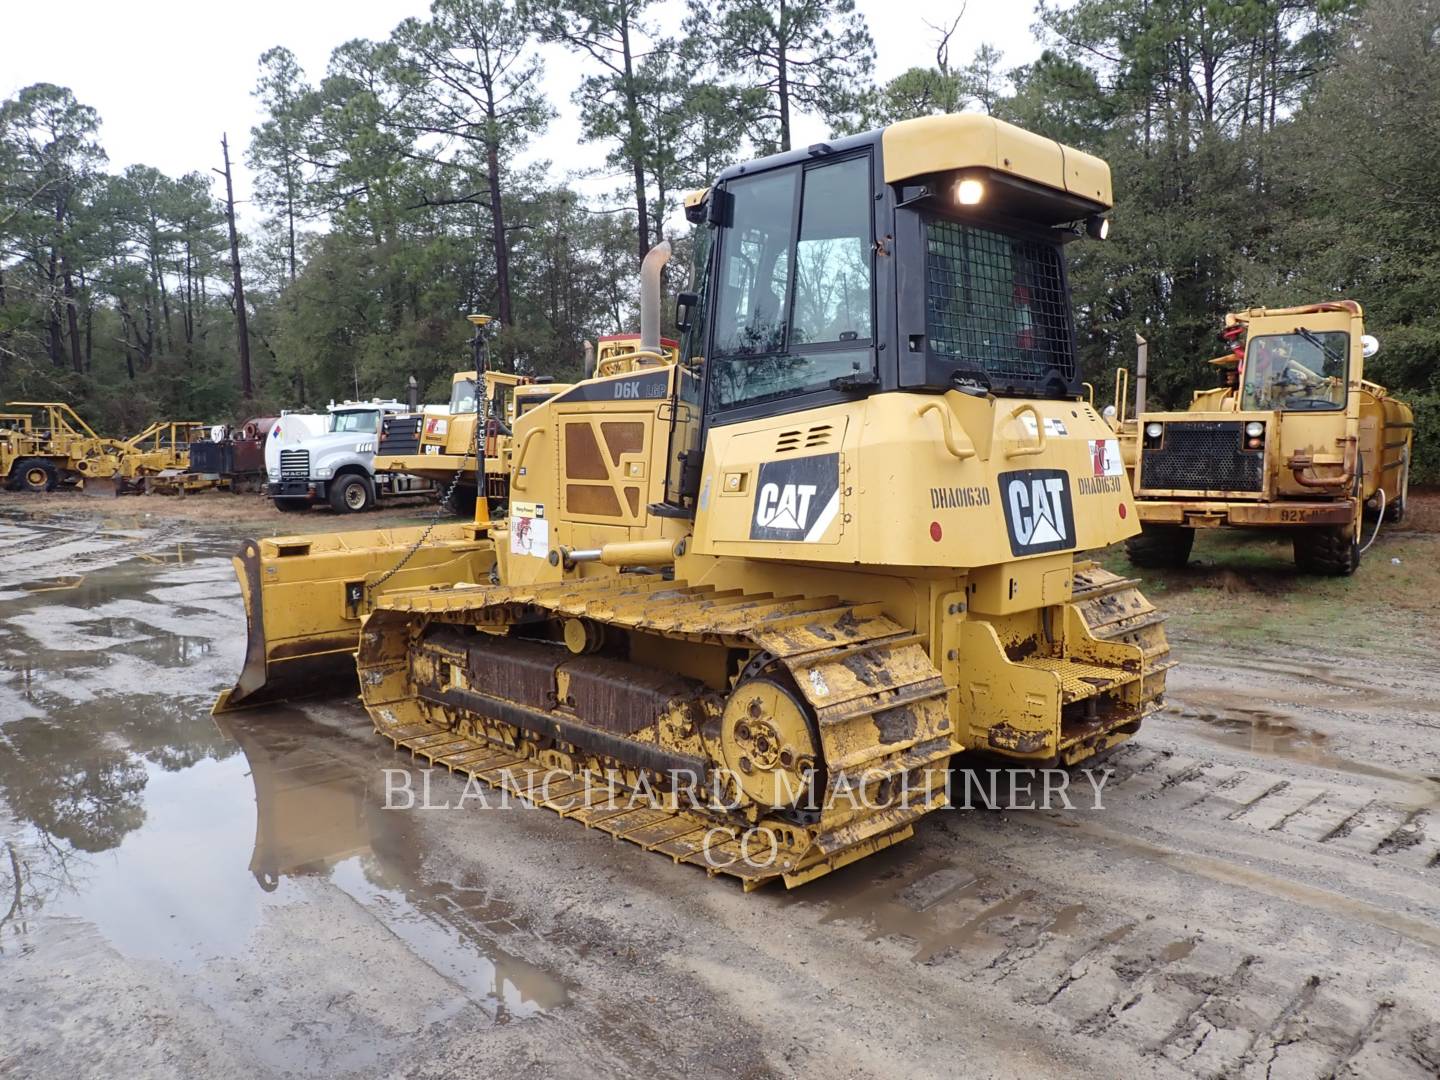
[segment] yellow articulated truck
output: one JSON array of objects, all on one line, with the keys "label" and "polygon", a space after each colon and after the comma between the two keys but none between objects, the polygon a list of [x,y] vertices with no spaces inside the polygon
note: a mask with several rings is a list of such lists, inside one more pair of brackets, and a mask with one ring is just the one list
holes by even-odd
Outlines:
[{"label": "yellow articulated truck", "polygon": [[1227,315],[1224,335],[1235,351],[1211,363],[1222,373],[1223,386],[1196,393],[1188,411],[1139,413],[1133,422],[1121,422],[1124,456],[1131,470],[1142,532],[1126,542],[1130,561],[1141,567],[1182,566],[1188,561],[1196,529],[1231,527],[1285,530],[1292,536],[1295,564],[1305,572],[1348,576],[1360,565],[1366,511],[1396,522],[1404,516],[1413,438],[1412,409],[1364,377],[1364,364],[1380,347],[1365,331],[1361,305],[1349,300],[1278,309],[1255,308]]},{"label": "yellow articulated truck", "polygon": [[755,886],[777,879],[793,887],[909,837],[921,817],[946,805],[949,762],[956,752],[989,751],[1021,763],[1076,763],[1129,738],[1162,701],[1170,659],[1161,616],[1128,581],[1082,557],[1137,532],[1135,507],[1109,427],[1081,396],[1065,244],[1105,234],[1112,184],[1104,161],[982,115],[926,117],[731,168],[686,203],[697,232],[691,288],[678,296],[679,362],[660,347],[658,283],[669,245],[655,247],[641,269],[641,341],[630,371],[588,378],[517,415],[508,456],[509,507],[435,544],[353,540],[348,582],[306,536],[248,544],[238,563],[251,628],[249,674],[217,707],[268,694],[267,671],[304,652],[308,634],[356,643],[361,695],[379,732],[401,749],[666,856]]}]

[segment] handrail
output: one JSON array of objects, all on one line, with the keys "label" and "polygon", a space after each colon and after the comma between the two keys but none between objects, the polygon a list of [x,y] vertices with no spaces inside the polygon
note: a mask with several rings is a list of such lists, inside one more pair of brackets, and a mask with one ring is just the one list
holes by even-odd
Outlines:
[{"label": "handrail", "polygon": [[964,460],[975,456],[976,452],[973,446],[967,448],[959,446],[955,440],[951,422],[952,418],[950,410],[939,402],[931,401],[922,405],[917,409],[916,416],[922,418],[932,411],[938,411],[941,415],[942,433],[945,448],[951,455],[959,460]]},{"label": "handrail", "polygon": [[1024,402],[1015,408],[1009,415],[1009,419],[1018,420],[1021,415],[1028,412],[1035,418],[1036,424],[1037,443],[1033,446],[1020,446],[1006,451],[1006,457],[1034,455],[1043,453],[1046,448],[1046,437],[1045,419],[1032,403]]},{"label": "handrail", "polygon": [[544,429],[540,427],[535,427],[527,431],[523,437],[512,465],[511,488],[518,490],[525,490],[527,486],[523,481],[524,477],[523,466],[528,450],[532,442]]},{"label": "handrail", "polygon": [[1117,366],[1115,375],[1114,396],[1114,406],[1116,410],[1115,424],[1117,429],[1127,418],[1129,386],[1129,372],[1127,368]]}]

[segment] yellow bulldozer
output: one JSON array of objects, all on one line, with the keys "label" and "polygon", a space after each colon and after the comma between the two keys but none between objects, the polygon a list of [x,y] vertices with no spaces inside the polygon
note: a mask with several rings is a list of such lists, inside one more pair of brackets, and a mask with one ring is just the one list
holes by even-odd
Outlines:
[{"label": "yellow bulldozer", "polygon": [[910,836],[919,818],[946,805],[951,755],[982,750],[1019,762],[1074,764],[1129,738],[1161,702],[1170,659],[1161,616],[1129,582],[1077,556],[1135,534],[1138,519],[1110,429],[1081,395],[1064,245],[1107,233],[1112,181],[1104,161],[985,116],[928,117],[731,168],[685,205],[696,232],[692,286],[677,297],[678,363],[659,338],[660,277],[669,245],[653,248],[641,270],[641,341],[624,372],[593,375],[517,415],[504,465],[509,487],[506,513],[425,537],[364,533],[334,547],[322,536],[249,542],[237,560],[251,630],[245,672],[216,709],[267,699],[312,656],[355,652],[362,698],[378,730],[402,750],[674,859],[739,878],[747,889],[777,879],[794,887]]},{"label": "yellow bulldozer", "polygon": [[215,481],[188,475],[191,444],[209,438],[209,425],[194,421],[157,421],[136,435],[120,443],[116,448],[118,460],[113,480],[115,494],[142,493],[183,494],[215,486]]},{"label": "yellow bulldozer", "polygon": [[[1364,542],[1365,513],[1399,522],[1405,513],[1413,436],[1412,408],[1364,377],[1364,363],[1378,351],[1378,341],[1365,333],[1361,304],[1347,300],[1276,309],[1255,308],[1227,315],[1223,334],[1233,351],[1210,362],[1221,374],[1222,386],[1196,392],[1186,412],[1149,412],[1139,405],[1134,420],[1119,416],[1123,455],[1132,474],[1142,532],[1126,541],[1130,561],[1140,567],[1184,566],[1190,557],[1196,530],[1226,527],[1282,530],[1291,534],[1295,564],[1305,572],[1348,576],[1358,567]],[[1128,396],[1118,375],[1117,400],[1123,409]]]}]

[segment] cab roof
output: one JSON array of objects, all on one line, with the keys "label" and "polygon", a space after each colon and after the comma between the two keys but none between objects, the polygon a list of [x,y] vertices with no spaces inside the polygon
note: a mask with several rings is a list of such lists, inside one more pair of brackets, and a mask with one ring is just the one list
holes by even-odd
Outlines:
[{"label": "cab roof", "polygon": [[[955,113],[903,120],[888,127],[766,157],[728,168],[716,180],[721,181],[764,170],[867,147],[879,147],[886,183],[893,184],[966,169],[980,170],[1048,188],[1082,201],[1097,211],[1110,209],[1114,203],[1110,168],[1103,159],[997,119],[979,113]],[[687,209],[703,200],[705,190],[686,197]]]}]

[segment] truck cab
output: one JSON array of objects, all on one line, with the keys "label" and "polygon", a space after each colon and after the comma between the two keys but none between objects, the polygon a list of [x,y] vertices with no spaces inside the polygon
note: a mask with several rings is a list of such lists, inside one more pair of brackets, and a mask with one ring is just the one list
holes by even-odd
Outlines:
[{"label": "truck cab", "polygon": [[267,493],[278,509],[287,512],[303,511],[317,503],[326,502],[339,514],[371,510],[379,499],[399,495],[421,494],[435,491],[433,482],[402,474],[390,473],[376,474],[374,463],[378,440],[384,418],[405,413],[408,407],[397,401],[376,399],[369,402],[345,402],[328,406],[325,433],[306,438],[280,450],[275,464],[270,467]]},{"label": "truck cab", "polygon": [[1358,565],[1365,510],[1397,520],[1404,513],[1413,427],[1411,409],[1364,376],[1364,363],[1378,351],[1379,343],[1364,332],[1363,310],[1352,300],[1280,309],[1255,308],[1227,315],[1224,335],[1233,352],[1210,363],[1220,371],[1222,386],[1197,392],[1184,412],[1143,412],[1123,429],[1143,533],[1127,543],[1131,561],[1140,566],[1183,565],[1188,559],[1196,528],[1282,528],[1292,533],[1296,565],[1312,573],[1351,574]]}]

